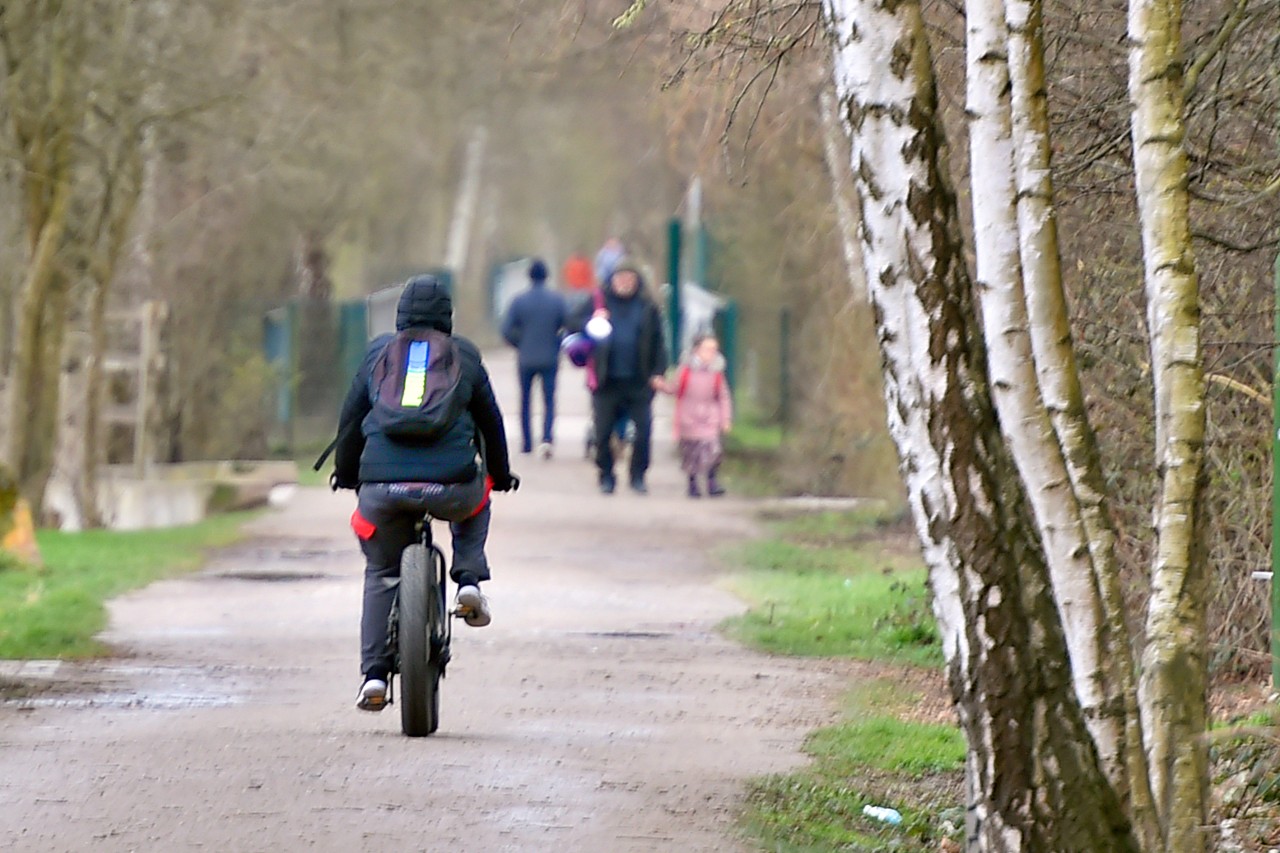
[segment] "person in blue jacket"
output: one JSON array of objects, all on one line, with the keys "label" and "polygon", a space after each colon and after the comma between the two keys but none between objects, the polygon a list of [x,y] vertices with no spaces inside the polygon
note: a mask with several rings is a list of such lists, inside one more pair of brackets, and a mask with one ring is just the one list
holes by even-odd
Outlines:
[{"label": "person in blue jacket", "polygon": [[530,287],[514,298],[500,327],[504,339],[517,350],[517,361],[521,398],[522,452],[528,454],[533,450],[532,391],[535,379],[540,382],[544,408],[539,453],[544,459],[552,456],[556,382],[561,342],[568,311],[567,302],[561,294],[547,287],[548,269],[541,259],[534,259],[529,266]]}]

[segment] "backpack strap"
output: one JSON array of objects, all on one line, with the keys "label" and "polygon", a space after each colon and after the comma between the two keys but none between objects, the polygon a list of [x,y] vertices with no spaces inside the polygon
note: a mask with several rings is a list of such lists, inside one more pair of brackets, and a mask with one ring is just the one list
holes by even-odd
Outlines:
[{"label": "backpack strap", "polygon": [[320,471],[328,457],[333,453],[338,443],[350,433],[359,423],[356,419],[347,424],[345,428],[339,431],[335,437],[323,451],[312,466],[314,471]]},{"label": "backpack strap", "polygon": [[683,398],[686,392],[690,376],[690,369],[688,365],[683,365],[680,370],[679,375],[677,391],[677,399]]}]

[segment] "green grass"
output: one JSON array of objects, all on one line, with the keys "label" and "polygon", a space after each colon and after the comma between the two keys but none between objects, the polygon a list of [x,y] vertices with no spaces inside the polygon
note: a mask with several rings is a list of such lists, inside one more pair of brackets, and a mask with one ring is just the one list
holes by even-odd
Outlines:
[{"label": "green grass", "polygon": [[824,514],[789,520],[775,526],[776,537],[749,543],[730,555],[730,560],[746,569],[731,581],[732,590],[752,605],[746,614],[727,620],[723,627],[735,639],[770,652],[806,656],[838,656],[930,666],[941,665],[941,652],[925,584],[926,572],[919,562],[885,555],[864,541],[875,529],[876,518],[872,510]]},{"label": "green grass", "polygon": [[[893,680],[879,679],[857,685],[849,695],[844,722],[810,733],[804,748],[813,760],[810,766],[795,773],[770,776],[756,781],[750,789],[744,825],[769,851],[934,851],[942,837],[955,837],[963,822],[961,771],[966,753],[963,737],[955,726],[905,721],[898,717],[920,697]],[[899,811],[903,819],[900,825],[884,824],[861,813],[864,805],[888,806]]]},{"label": "green grass", "polygon": [[724,439],[725,450],[730,453],[775,453],[782,447],[783,431],[780,425],[763,423],[753,418],[741,416],[734,420],[733,428]]},{"label": "green grass", "polygon": [[[801,771],[758,779],[751,788],[742,824],[764,849],[772,851],[933,851],[942,837],[954,837],[963,823],[961,770],[965,755],[964,739],[955,725],[913,721],[906,712],[922,697],[898,680],[887,678],[861,682],[849,693],[842,723],[810,733],[804,746],[813,763]],[[925,572],[919,560],[895,555],[880,546],[882,520],[875,509],[858,511],[805,515],[772,524],[772,537],[744,545],[728,556],[743,570],[732,582],[733,589],[751,604],[749,612],[724,624],[729,634],[760,649],[782,654],[852,657],[911,666],[938,667],[941,655],[925,586]],[[861,813],[868,804],[895,807],[904,817],[900,825],[883,824]]]},{"label": "green grass", "polygon": [[722,464],[722,472],[734,494],[761,497],[776,494],[778,457],[783,443],[783,431],[779,425],[765,423],[750,413],[740,409],[736,413],[733,429],[724,437],[724,460]]},{"label": "green grass", "polygon": [[37,537],[45,564],[41,569],[0,570],[0,659],[34,659],[94,657],[107,651],[94,637],[107,626],[106,600],[159,579],[192,570],[201,566],[207,549],[229,544],[240,538],[240,527],[254,513],[235,513],[217,516],[193,526],[135,532],[91,531],[76,533],[41,531]]},{"label": "green grass", "polygon": [[959,729],[953,726],[907,722],[892,717],[876,716],[817,731],[811,738],[808,748],[815,753],[827,755],[837,775],[854,775],[867,767],[919,775],[928,772],[941,772],[960,768],[964,755],[964,741]]},{"label": "green grass", "polygon": [[[877,536],[881,528],[897,520],[885,517],[886,505],[878,501],[868,501],[865,506],[856,509],[805,513],[780,520],[773,525],[777,537],[813,546],[850,545],[860,545]],[[874,550],[867,557],[874,556]]]}]

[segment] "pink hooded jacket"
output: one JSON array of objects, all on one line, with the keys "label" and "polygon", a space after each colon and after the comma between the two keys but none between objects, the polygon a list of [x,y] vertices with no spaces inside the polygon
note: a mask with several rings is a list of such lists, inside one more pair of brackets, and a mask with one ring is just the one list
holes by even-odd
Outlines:
[{"label": "pink hooded jacket", "polygon": [[730,390],[724,376],[724,359],[719,355],[708,365],[695,356],[688,358],[678,371],[672,391],[676,398],[674,425],[676,438],[680,440],[714,440],[724,433],[732,422],[732,402]]}]

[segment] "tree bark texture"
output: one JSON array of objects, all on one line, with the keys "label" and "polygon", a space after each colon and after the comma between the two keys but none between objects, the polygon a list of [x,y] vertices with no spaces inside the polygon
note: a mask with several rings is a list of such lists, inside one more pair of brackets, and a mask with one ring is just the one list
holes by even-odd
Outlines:
[{"label": "tree bark texture", "polygon": [[[969,123],[978,301],[986,334],[991,389],[1004,438],[1025,486],[1045,553],[1069,651],[1075,689],[1105,769],[1119,791],[1124,791],[1125,772],[1122,747],[1123,710],[1110,669],[1110,637],[1088,543],[1063,455],[1040,395],[1021,264],[1007,29],[1004,0],[968,0],[966,7],[966,109]],[[1043,264],[1056,263],[1056,257],[1036,259]]]},{"label": "tree bark texture", "polygon": [[1157,833],[1137,701],[1134,664],[1115,547],[1116,534],[1107,504],[1107,493],[1096,438],[1087,416],[1070,329],[1070,316],[1064,289],[1053,196],[1049,119],[1044,64],[1042,0],[1006,0],[1005,11],[1008,35],[1010,98],[1012,108],[1019,244],[1029,329],[1041,397],[1061,449],[1087,543],[1109,637],[1104,660],[1112,687],[1105,712],[1113,714],[1119,725],[1118,760],[1108,771],[1146,849],[1153,849]]},{"label": "tree bark texture", "polygon": [[[84,431],[82,437],[82,469],[79,473],[79,497],[81,517],[85,527],[101,527],[104,521],[99,503],[99,467],[103,462],[102,408],[105,391],[106,319],[109,296],[144,185],[143,174],[144,167],[141,135],[134,127],[122,137],[120,156],[117,162],[118,175],[106,176],[108,191],[104,191],[94,253],[90,267],[92,294],[90,302],[90,356],[86,373]],[[146,429],[148,424],[140,423],[137,428]]]},{"label": "tree bark texture", "polygon": [[1129,89],[1137,200],[1142,236],[1148,326],[1155,397],[1155,463],[1161,481],[1154,515],[1156,538],[1140,692],[1152,786],[1167,851],[1203,851],[1209,844],[1202,830],[1207,816],[1207,669],[1204,643],[1207,585],[1202,529],[1203,449],[1205,434],[1205,391],[1200,336],[1199,287],[1191,243],[1180,30],[1180,0],[1131,0],[1129,8]]},{"label": "tree bark texture", "polygon": [[861,209],[864,262],[884,365],[889,428],[898,448],[908,499],[929,571],[951,688],[969,745],[971,849],[995,851],[1137,850],[1117,795],[1104,774],[1073,688],[1065,641],[1043,554],[1017,473],[1002,442],[987,387],[985,358],[964,262],[955,199],[945,178],[942,140],[930,59],[918,2],[826,0],[834,46],[834,79],[852,145],[851,164]]},{"label": "tree bark texture", "polygon": [[56,0],[44,0],[28,5],[0,7],[0,45],[6,72],[4,91],[11,135],[20,161],[27,258],[18,297],[19,302],[9,394],[10,420],[8,458],[22,491],[38,514],[52,462],[53,437],[57,418],[60,380],[60,346],[66,323],[65,290],[70,280],[58,267],[58,255],[68,231],[74,188],[74,138],[80,126],[80,65],[83,42],[83,17],[80,11]]},{"label": "tree bark texture", "polygon": [[837,112],[835,97],[830,91],[822,91],[820,95],[820,110],[823,128],[823,144],[824,160],[833,185],[832,197],[840,230],[841,245],[852,292],[855,299],[865,301],[867,297],[861,248],[857,241],[857,235],[861,229],[857,210],[850,199],[848,190],[851,186],[847,156],[841,153],[841,146],[846,142]]}]

